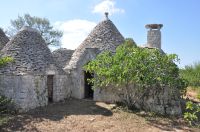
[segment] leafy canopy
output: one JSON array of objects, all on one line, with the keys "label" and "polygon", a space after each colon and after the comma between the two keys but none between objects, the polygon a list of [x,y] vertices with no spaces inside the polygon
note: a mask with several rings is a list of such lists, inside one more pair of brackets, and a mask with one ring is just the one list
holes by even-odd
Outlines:
[{"label": "leafy canopy", "polygon": [[10,37],[14,36],[23,26],[28,26],[37,29],[40,33],[42,37],[43,37],[47,44],[48,45],[59,45],[60,43],[60,38],[62,37],[63,33],[60,31],[53,29],[53,25],[52,27],[48,19],[29,15],[30,14],[24,14],[24,16],[18,16],[18,18],[10,21],[11,23],[11,27],[9,27],[7,32]]},{"label": "leafy canopy", "polygon": [[162,53],[157,49],[140,48],[135,45],[134,41],[130,41],[130,38],[121,45],[116,49],[115,55],[108,51],[102,53],[98,55],[96,59],[90,62],[84,67],[86,71],[90,72],[95,73],[95,77],[89,81],[94,84],[94,88],[101,88],[105,87],[109,85],[120,86],[118,85],[125,86],[135,83],[141,88],[146,88],[157,85],[162,86],[170,86],[170,87],[182,89],[186,87],[186,83],[183,79],[179,78],[179,70],[177,66],[174,62],[179,60],[177,55],[173,54],[167,55]]}]

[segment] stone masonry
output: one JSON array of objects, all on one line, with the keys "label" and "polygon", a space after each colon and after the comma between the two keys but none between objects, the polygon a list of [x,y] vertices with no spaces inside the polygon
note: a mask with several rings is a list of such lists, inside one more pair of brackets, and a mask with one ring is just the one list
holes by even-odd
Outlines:
[{"label": "stone masonry", "polygon": [[[10,41],[0,28],[0,49],[2,48],[0,55],[0,57],[9,56],[15,60],[4,67],[0,67],[0,93],[8,97],[13,99],[16,104],[18,109],[22,111],[26,111],[41,106],[46,106],[49,102],[49,88],[52,88],[53,93],[52,96],[54,103],[70,97],[78,98],[80,99],[85,98],[87,78],[83,66],[92,60],[95,59],[98,54],[104,51],[110,51],[114,54],[117,47],[124,42],[124,38],[113,23],[108,17],[108,13],[105,13],[105,19],[97,25],[75,51],[66,49],[59,49],[51,53],[42,37],[38,31],[29,27],[25,27],[18,32]],[[180,100],[178,91],[171,91],[171,88],[167,87],[158,88],[153,86],[139,101],[137,96],[141,96],[136,87],[133,83],[129,88],[129,92],[132,96],[131,100],[137,108],[162,114],[177,115],[181,114]],[[95,89],[93,96],[93,100],[97,101],[114,102],[122,101],[124,98],[124,91],[118,91],[111,87],[107,89]],[[161,24],[149,24],[145,26],[148,30],[147,37],[147,48],[158,48],[161,52],[161,34],[160,30],[163,25]],[[48,83],[50,79],[53,82]],[[48,78],[52,77],[52,79]]]},{"label": "stone masonry", "polygon": [[1,28],[0,29],[0,50],[4,47],[9,40],[7,36],[5,34]]},{"label": "stone masonry", "polygon": [[149,29],[147,33],[147,47],[154,48],[162,49],[161,48],[161,33],[160,29],[164,26],[161,24],[148,24],[145,26],[148,30]]},{"label": "stone masonry", "polygon": [[67,65],[68,65],[69,62],[71,58],[73,53],[74,53],[74,50],[72,50],[64,48],[59,48],[61,49],[58,49],[52,52],[53,57],[57,64],[62,68],[63,68]]}]

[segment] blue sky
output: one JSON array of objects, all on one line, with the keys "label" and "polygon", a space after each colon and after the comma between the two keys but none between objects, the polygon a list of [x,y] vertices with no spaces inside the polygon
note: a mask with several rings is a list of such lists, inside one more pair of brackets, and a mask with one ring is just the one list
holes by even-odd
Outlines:
[{"label": "blue sky", "polygon": [[138,45],[146,44],[146,35],[147,31],[144,26],[151,23],[162,23],[164,26],[161,31],[162,31],[162,49],[167,53],[174,53],[178,54],[181,60],[179,66],[182,67],[185,65],[188,65],[200,60],[199,58],[200,54],[199,49],[200,51],[200,14],[200,0],[5,0],[1,1],[0,16],[1,17],[0,26],[5,29],[10,25],[10,20],[17,18],[18,15],[23,15],[24,13],[28,13],[34,16],[44,17],[48,18],[55,27],[59,29],[63,30],[64,34],[62,41],[62,47],[74,49],[80,44],[92,29],[95,25],[103,19],[103,12],[109,11],[111,15],[109,17],[117,27],[124,37],[130,37],[134,39]]}]

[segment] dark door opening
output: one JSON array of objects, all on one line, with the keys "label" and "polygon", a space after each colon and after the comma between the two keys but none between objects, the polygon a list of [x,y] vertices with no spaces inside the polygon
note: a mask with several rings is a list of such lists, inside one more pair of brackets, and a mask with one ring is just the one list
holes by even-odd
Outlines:
[{"label": "dark door opening", "polygon": [[84,85],[85,90],[84,88],[85,92],[85,98],[93,99],[93,96],[94,92],[92,88],[93,84],[88,82],[88,79],[92,79],[94,76],[94,74],[89,72],[84,71],[84,81],[85,87]]},{"label": "dark door opening", "polygon": [[53,75],[48,75],[47,78],[47,82],[48,96],[48,101],[49,103],[53,102]]}]

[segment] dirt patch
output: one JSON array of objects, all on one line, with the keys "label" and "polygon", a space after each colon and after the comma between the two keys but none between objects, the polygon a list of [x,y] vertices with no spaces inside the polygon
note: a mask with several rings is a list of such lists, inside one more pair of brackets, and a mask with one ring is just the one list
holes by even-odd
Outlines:
[{"label": "dirt patch", "polygon": [[186,97],[185,98],[197,103],[200,103],[200,98],[199,100],[198,96],[200,93],[200,88],[195,88],[189,87],[187,88]]},{"label": "dirt patch", "polygon": [[158,118],[153,118],[149,117],[142,113],[138,114],[133,113],[125,112],[121,110],[114,109],[115,105],[111,104],[107,104],[100,102],[96,102],[89,100],[84,100],[70,99],[65,102],[57,103],[53,103],[45,107],[39,108],[36,109],[23,114],[16,115],[7,125],[1,126],[0,131],[25,131],[48,132],[103,132],[101,131],[108,132],[138,132],[143,131],[141,132],[148,131],[156,132],[163,131],[197,131],[200,129],[193,129],[186,127],[181,123],[177,121],[175,122],[168,119]]}]

